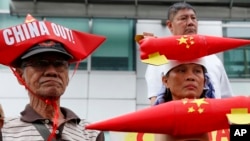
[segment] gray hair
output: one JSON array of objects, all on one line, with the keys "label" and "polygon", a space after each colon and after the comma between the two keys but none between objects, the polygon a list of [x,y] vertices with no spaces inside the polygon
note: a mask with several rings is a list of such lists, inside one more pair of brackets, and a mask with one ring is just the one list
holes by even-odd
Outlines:
[{"label": "gray hair", "polygon": [[176,14],[179,10],[185,9],[189,9],[193,10],[196,15],[196,12],[194,8],[189,4],[185,2],[177,2],[179,3],[175,3],[168,8],[168,11],[167,16],[168,20],[172,20],[172,19]]}]

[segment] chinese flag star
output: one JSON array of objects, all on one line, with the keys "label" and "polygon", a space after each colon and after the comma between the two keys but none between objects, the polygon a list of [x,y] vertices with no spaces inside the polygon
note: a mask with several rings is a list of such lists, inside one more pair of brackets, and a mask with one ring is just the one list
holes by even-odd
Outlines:
[{"label": "chinese flag star", "polygon": [[186,38],[182,36],[181,38],[177,39],[179,42],[179,44],[187,44],[187,38]]},{"label": "chinese flag star", "polygon": [[192,103],[196,103],[199,108],[202,104],[208,104],[208,102],[206,102],[204,98],[200,98],[202,99],[195,99],[192,101],[190,102]]}]

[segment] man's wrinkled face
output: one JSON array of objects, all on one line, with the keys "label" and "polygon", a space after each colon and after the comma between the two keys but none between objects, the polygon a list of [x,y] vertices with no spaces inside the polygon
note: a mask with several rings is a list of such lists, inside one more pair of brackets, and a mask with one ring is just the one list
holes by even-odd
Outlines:
[{"label": "man's wrinkled face", "polygon": [[191,9],[181,9],[175,15],[171,15],[173,16],[169,18],[171,19],[167,21],[167,25],[173,35],[182,35],[197,34],[197,29],[198,23],[197,18],[195,12]]},{"label": "man's wrinkled face", "polygon": [[34,94],[43,97],[58,97],[62,95],[64,93],[69,81],[68,72],[68,70],[69,66],[68,61],[65,60],[64,57],[54,53],[41,53],[43,54],[35,55],[24,61],[23,62],[20,70],[19,73],[27,86]]}]

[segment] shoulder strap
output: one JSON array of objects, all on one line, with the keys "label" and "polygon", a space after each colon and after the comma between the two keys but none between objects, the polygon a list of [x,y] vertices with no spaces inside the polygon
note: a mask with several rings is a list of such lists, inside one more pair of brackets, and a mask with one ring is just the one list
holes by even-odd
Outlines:
[{"label": "shoulder strap", "polygon": [[[32,123],[39,132],[42,137],[43,137],[45,141],[47,141],[48,137],[49,137],[50,133],[49,129],[43,124],[39,123]],[[52,141],[56,141],[57,140],[53,138]]]},{"label": "shoulder strap", "polygon": [[[4,140],[2,138],[2,131],[0,131],[0,141]],[[1,130],[1,129],[0,128],[0,130]]]}]

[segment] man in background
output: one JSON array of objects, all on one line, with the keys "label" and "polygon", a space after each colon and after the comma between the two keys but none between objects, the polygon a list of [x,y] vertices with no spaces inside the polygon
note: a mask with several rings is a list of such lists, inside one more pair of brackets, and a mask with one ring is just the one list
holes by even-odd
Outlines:
[{"label": "man in background", "polygon": [[[168,12],[168,19],[166,22],[166,24],[172,35],[184,35],[197,34],[198,30],[198,24],[196,12],[194,8],[189,4],[185,2],[180,2],[174,4],[169,7]],[[233,94],[232,87],[231,89],[230,83],[223,65],[220,59],[215,55],[205,56],[206,66],[207,70],[208,68],[208,77],[210,78],[212,85],[210,86],[210,90],[214,96],[216,98],[220,98],[231,97]],[[162,82],[162,77],[164,70],[165,66],[158,66],[148,65],[146,70],[145,77],[147,85],[148,97],[150,100],[152,105],[154,104],[157,96],[165,92],[165,87]],[[152,36],[152,34],[150,34],[146,33],[145,36]]]}]

